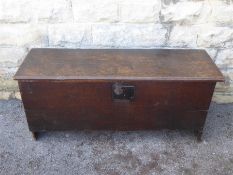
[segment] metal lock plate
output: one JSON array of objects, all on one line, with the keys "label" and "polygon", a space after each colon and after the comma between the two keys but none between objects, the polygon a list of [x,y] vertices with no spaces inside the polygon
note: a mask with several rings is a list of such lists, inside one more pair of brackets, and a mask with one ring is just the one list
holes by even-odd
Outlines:
[{"label": "metal lock plate", "polygon": [[119,83],[115,83],[114,85],[113,83],[112,90],[112,96],[113,100],[126,100],[130,101],[134,99],[135,89],[135,87],[130,85],[124,85]]}]

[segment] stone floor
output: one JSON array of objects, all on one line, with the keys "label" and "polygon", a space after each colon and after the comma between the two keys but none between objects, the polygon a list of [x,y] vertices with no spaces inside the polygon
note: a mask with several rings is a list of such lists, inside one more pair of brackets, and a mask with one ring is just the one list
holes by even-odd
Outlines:
[{"label": "stone floor", "polygon": [[212,104],[210,110],[205,127],[203,135],[204,142],[198,143],[193,133],[167,130],[159,131],[123,132],[104,131],[56,132],[50,132],[41,134],[38,141],[33,140],[27,126],[24,112],[21,101],[17,100],[9,100],[7,101],[0,101],[0,174],[37,174],[45,175],[54,174],[69,174],[91,175],[98,174],[105,175],[150,174],[164,174],[168,175],[179,174],[185,174],[189,175],[196,174],[207,174],[212,175],[216,174],[223,175],[233,175],[233,104]]}]

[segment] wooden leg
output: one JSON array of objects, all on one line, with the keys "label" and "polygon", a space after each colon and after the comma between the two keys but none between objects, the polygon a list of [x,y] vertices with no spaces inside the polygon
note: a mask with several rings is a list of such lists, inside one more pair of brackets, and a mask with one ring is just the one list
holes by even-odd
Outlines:
[{"label": "wooden leg", "polygon": [[202,138],[203,128],[201,128],[194,131],[194,132],[197,138],[198,143],[199,142],[202,142]]},{"label": "wooden leg", "polygon": [[38,136],[38,132],[31,132],[32,136],[34,140],[37,140]]}]

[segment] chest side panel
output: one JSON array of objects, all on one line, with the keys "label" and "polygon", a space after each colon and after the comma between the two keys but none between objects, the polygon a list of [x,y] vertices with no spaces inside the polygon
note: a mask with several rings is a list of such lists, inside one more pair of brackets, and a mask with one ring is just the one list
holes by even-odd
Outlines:
[{"label": "chest side panel", "polygon": [[31,82],[21,81],[19,85],[30,130],[36,131],[43,130],[90,129],[115,129],[126,130],[145,129],[168,128],[191,128],[203,125],[211,99],[215,84],[210,82],[191,82],[147,81],[130,81],[120,82],[126,85],[130,85],[136,87],[133,101],[114,101],[112,98],[112,86],[117,81],[98,81],[94,82],[90,81],[29,81]]}]

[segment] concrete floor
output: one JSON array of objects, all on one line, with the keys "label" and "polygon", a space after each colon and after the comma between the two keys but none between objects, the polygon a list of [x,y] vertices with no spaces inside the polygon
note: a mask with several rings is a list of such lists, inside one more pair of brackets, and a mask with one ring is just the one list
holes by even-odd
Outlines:
[{"label": "concrete floor", "polygon": [[212,175],[216,174],[223,175],[233,175],[233,104],[227,104],[223,105],[217,104],[212,104],[210,110],[205,127],[203,136],[204,142],[198,143],[193,133],[176,131],[157,131],[123,132],[104,131],[56,132],[50,132],[41,134],[38,141],[33,140],[28,129],[21,101],[15,100],[9,100],[7,101],[0,101],[0,174],[42,174],[40,175],[49,174],[70,174],[91,175],[98,174],[105,175],[150,174],[165,174],[169,175],[178,174],[185,174],[189,175],[196,174],[207,174]]}]

